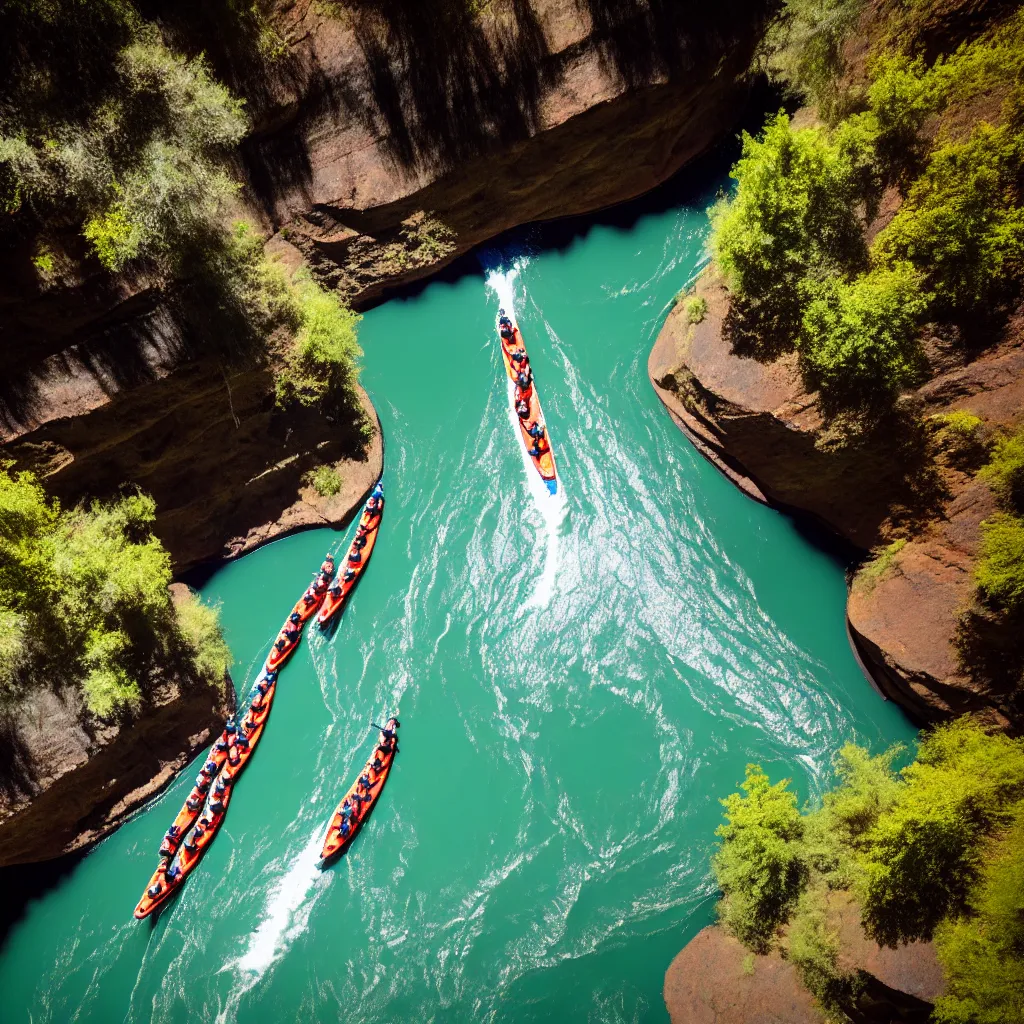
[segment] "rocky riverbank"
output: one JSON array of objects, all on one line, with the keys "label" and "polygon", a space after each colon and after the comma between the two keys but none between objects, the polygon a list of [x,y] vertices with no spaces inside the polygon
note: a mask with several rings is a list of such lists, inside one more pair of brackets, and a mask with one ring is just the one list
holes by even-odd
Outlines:
[{"label": "rocky riverbank", "polygon": [[[729,294],[712,267],[699,279],[694,293],[707,301],[707,313],[697,325],[689,322],[685,302],[672,310],[649,356],[648,371],[656,391],[697,448],[750,496],[815,520],[864,553],[897,536],[903,542],[879,575],[854,580],[847,607],[850,633],[858,653],[881,690],[923,723],[971,711],[998,728],[1012,728],[1002,688],[964,664],[955,639],[973,590],[973,567],[980,540],[980,522],[996,510],[989,488],[953,465],[940,464],[927,474],[905,456],[898,431],[879,430],[864,444],[842,444],[830,436],[815,395],[806,393],[793,354],[768,364],[734,354],[722,328]],[[1024,415],[1024,319],[1013,317],[1000,342],[979,353],[961,355],[934,339],[927,345],[931,369],[928,381],[905,402],[919,418],[965,409],[981,419],[987,431],[1017,425]]]}]

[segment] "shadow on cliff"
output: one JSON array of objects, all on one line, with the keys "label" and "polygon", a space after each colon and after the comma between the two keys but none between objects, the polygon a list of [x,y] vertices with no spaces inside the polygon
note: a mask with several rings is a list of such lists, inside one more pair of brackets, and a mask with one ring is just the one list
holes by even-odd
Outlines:
[{"label": "shadow on cliff", "polygon": [[[415,171],[448,170],[458,162],[475,156],[499,141],[522,139],[537,129],[542,95],[559,79],[560,71],[552,64],[542,27],[529,0],[493,0],[485,20],[475,17],[461,0],[425,3],[420,0],[365,0],[354,17],[355,36],[366,62],[365,82],[346,96],[346,106],[383,140],[385,150],[398,166]],[[364,96],[373,100],[368,110]]]},{"label": "shadow on cliff", "polygon": [[588,17],[608,72],[633,89],[661,80],[674,80],[708,63],[715,63],[737,43],[740,36],[749,34],[751,21],[764,22],[779,5],[773,0],[721,0],[715,3],[681,3],[677,0],[574,0],[577,9]]}]

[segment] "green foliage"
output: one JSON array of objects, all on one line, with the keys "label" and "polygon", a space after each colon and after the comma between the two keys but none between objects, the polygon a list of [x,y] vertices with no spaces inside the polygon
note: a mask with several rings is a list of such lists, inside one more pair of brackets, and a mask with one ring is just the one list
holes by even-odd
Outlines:
[{"label": "green foliage", "polygon": [[893,768],[893,762],[905,752],[901,744],[896,744],[881,754],[872,756],[868,750],[848,742],[837,753],[834,760],[834,769],[839,782],[838,786],[824,795],[821,807],[805,815],[805,833],[804,844],[809,865],[821,875],[830,888],[847,889],[861,877],[858,853],[864,850],[865,839],[879,818],[892,807],[899,791],[899,780]]},{"label": "green foliage", "polygon": [[998,839],[982,871],[980,883],[970,898],[969,915],[942,924],[937,930],[936,942],[947,985],[946,993],[936,1001],[934,1019],[940,1024],[1022,1024],[1024,1020],[1024,803],[1018,803],[1011,827]]},{"label": "green foliage", "polygon": [[875,268],[849,283],[833,278],[806,307],[799,346],[805,375],[810,387],[820,390],[824,404],[832,409],[890,405],[901,391],[921,380],[925,362],[916,334],[925,306],[917,274],[908,263],[897,263],[890,267]]},{"label": "green foliage", "polygon": [[765,42],[767,68],[771,77],[789,86],[791,90],[804,96],[817,107],[825,120],[834,121],[843,109],[843,97],[837,83],[844,66],[842,51],[844,41],[865,7],[864,0],[784,0],[781,13],[768,32]]},{"label": "green foliage", "polygon": [[977,416],[965,410],[954,410],[947,413],[934,414],[929,419],[936,432],[936,437],[939,448],[957,462],[967,464],[979,459],[983,455],[985,448],[982,436],[983,421]]},{"label": "green foliage", "polygon": [[212,682],[222,680],[232,664],[233,658],[221,631],[219,607],[205,604],[195,595],[190,592],[188,596],[179,601],[175,606],[178,630],[191,653],[193,662],[200,676]]},{"label": "green foliage", "polygon": [[736,317],[731,327],[735,345],[767,358],[793,347],[800,332],[804,312],[820,281],[854,272],[866,265],[866,249],[856,209],[862,184],[861,145],[852,150],[835,142],[823,128],[793,129],[788,117],[781,113],[768,123],[760,139],[744,133],[742,156],[731,172],[738,185],[733,199],[721,199],[712,210],[711,251],[734,293]]},{"label": "green foliage", "polygon": [[[173,659],[181,640],[167,589],[171,577],[169,556],[151,530],[156,511],[152,499],[140,493],[66,510],[48,499],[35,477],[27,472],[13,474],[0,468],[0,626],[6,626],[0,646],[0,702],[9,707],[34,687],[80,684],[88,709],[104,718],[138,705],[157,674]],[[213,647],[210,635],[217,623],[207,629],[207,647],[196,648],[185,669],[204,677],[209,666],[201,657]]]},{"label": "green foliage", "polygon": [[213,79],[203,59],[187,60],[166,48],[156,27],[143,22],[130,4],[55,0],[46,4],[11,5],[0,14],[0,30],[15,34],[22,43],[10,56],[0,109],[0,202],[10,213],[27,206],[38,216],[77,219],[101,263],[116,271],[135,258],[148,257],[173,270],[184,256],[184,249],[202,234],[219,230],[219,216],[237,188],[223,166],[223,157],[241,138],[247,126],[240,102]]},{"label": "green foliage", "polygon": [[342,487],[343,482],[341,474],[333,465],[321,465],[310,471],[305,475],[306,482],[312,486],[321,497],[330,497],[339,493]]},{"label": "green foliage", "polygon": [[878,552],[873,558],[862,566],[857,575],[856,582],[870,590],[883,578],[888,575],[895,563],[896,557],[907,543],[905,539],[897,539]]},{"label": "green foliage", "polygon": [[299,327],[294,347],[283,370],[277,378],[277,403],[283,407],[293,403],[304,406],[319,406],[330,409],[356,407],[355,388],[358,376],[358,360],[363,354],[358,344],[356,327],[361,318],[339,300],[336,295],[325,290],[308,276],[299,278],[293,288],[298,311]]},{"label": "green foliage", "polygon": [[1024,513],[1024,427],[1011,434],[999,437],[995,439],[988,464],[980,471],[979,476],[990,484],[1004,506],[1009,509]]},{"label": "green foliage", "polygon": [[55,270],[55,261],[53,253],[46,246],[41,246],[34,257],[32,258],[32,262],[42,277],[46,278],[52,276]]},{"label": "green foliage", "polygon": [[796,797],[788,788],[788,779],[772,785],[763,771],[756,765],[748,765],[742,795],[736,792],[722,801],[727,822],[715,830],[722,842],[712,861],[718,882],[724,894],[720,912],[723,923],[744,944],[758,952],[768,949],[778,927],[785,923],[800,893],[806,874],[806,868],[799,842],[803,834],[803,824],[796,806]]},{"label": "green foliage", "polygon": [[802,982],[827,1012],[835,1012],[849,999],[855,988],[856,983],[852,975],[839,968],[839,940],[837,932],[829,926],[827,915],[827,890],[822,884],[808,886],[799,899],[787,934],[787,957],[794,965]]},{"label": "green foliage", "polygon": [[989,736],[967,719],[940,726],[922,740],[916,761],[904,770],[897,798],[868,834],[863,858],[864,878],[860,886],[866,931],[885,946],[918,939],[930,939],[943,918],[964,912],[970,892],[978,879],[986,836],[1007,824],[1012,803],[1024,796],[1024,742],[1001,736]]},{"label": "green foliage", "polygon": [[975,567],[975,580],[984,599],[998,610],[1013,614],[1024,612],[1024,521],[1021,517],[1005,513],[998,513],[989,520],[981,524],[982,540],[980,555]]},{"label": "green foliage", "polygon": [[966,141],[947,144],[933,153],[925,172],[916,180],[897,215],[876,240],[874,248],[880,259],[909,261],[920,270],[932,295],[932,306],[937,315],[948,316],[977,312],[984,314],[1011,295],[1024,269],[1024,215],[1014,185],[1024,153],[1024,137],[1007,124],[995,127],[982,122]]},{"label": "green foliage", "polygon": [[700,324],[705,318],[707,314],[708,306],[706,299],[702,296],[691,296],[686,302],[686,310],[687,322],[692,325]]}]

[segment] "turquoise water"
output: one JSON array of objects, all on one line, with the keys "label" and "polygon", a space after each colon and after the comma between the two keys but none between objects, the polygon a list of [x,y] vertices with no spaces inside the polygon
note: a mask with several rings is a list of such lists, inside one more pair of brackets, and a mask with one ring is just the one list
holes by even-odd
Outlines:
[{"label": "turquoise water", "polygon": [[[660,406],[646,378],[646,357],[670,301],[700,259],[708,194],[691,206],[646,212],[627,224],[596,220],[553,248],[488,254],[508,272],[489,286],[484,268],[375,309],[363,319],[364,377],[385,427],[387,507],[374,557],[332,640],[311,635],[284,672],[263,741],[231,801],[224,829],[177,900],[154,921],[136,923],[130,913],[152,869],[160,837],[190,786],[190,771],[30,907],[9,935],[0,959],[5,1021],[429,1021],[666,1020],[660,985],[671,956],[713,916],[709,861],[720,805],[754,759],[810,797],[826,783],[831,755],[849,737],[878,746],[913,735],[897,709],[879,699],[857,669],[844,636],[842,569],[781,516],[744,498],[695,453]],[[328,548],[343,548],[346,536],[318,530],[278,542],[217,571],[203,591],[220,602],[239,683],[253,679],[274,633]],[[560,472],[564,501],[543,501],[517,447],[493,325],[497,285],[514,303],[531,354]],[[368,722],[395,712],[402,718],[401,751],[380,804],[347,856],[323,874],[315,865],[326,819],[372,746]]]}]

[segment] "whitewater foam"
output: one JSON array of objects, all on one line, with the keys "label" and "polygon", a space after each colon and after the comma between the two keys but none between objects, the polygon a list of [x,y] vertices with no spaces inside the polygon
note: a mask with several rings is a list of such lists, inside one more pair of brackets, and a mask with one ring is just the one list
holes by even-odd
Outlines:
[{"label": "whitewater foam", "polygon": [[[522,442],[518,418],[515,409],[515,384],[509,379],[507,385],[509,421],[517,447],[522,458],[529,491],[543,522],[538,539],[538,547],[543,546],[545,554],[543,571],[527,603],[531,607],[543,608],[549,603],[554,592],[559,562],[559,533],[567,510],[564,494],[564,479],[559,476],[557,493],[552,495],[537,471]],[[515,281],[529,261],[527,257],[518,257],[507,270],[490,270],[485,283],[497,296],[499,305],[511,317],[515,317]]]}]

